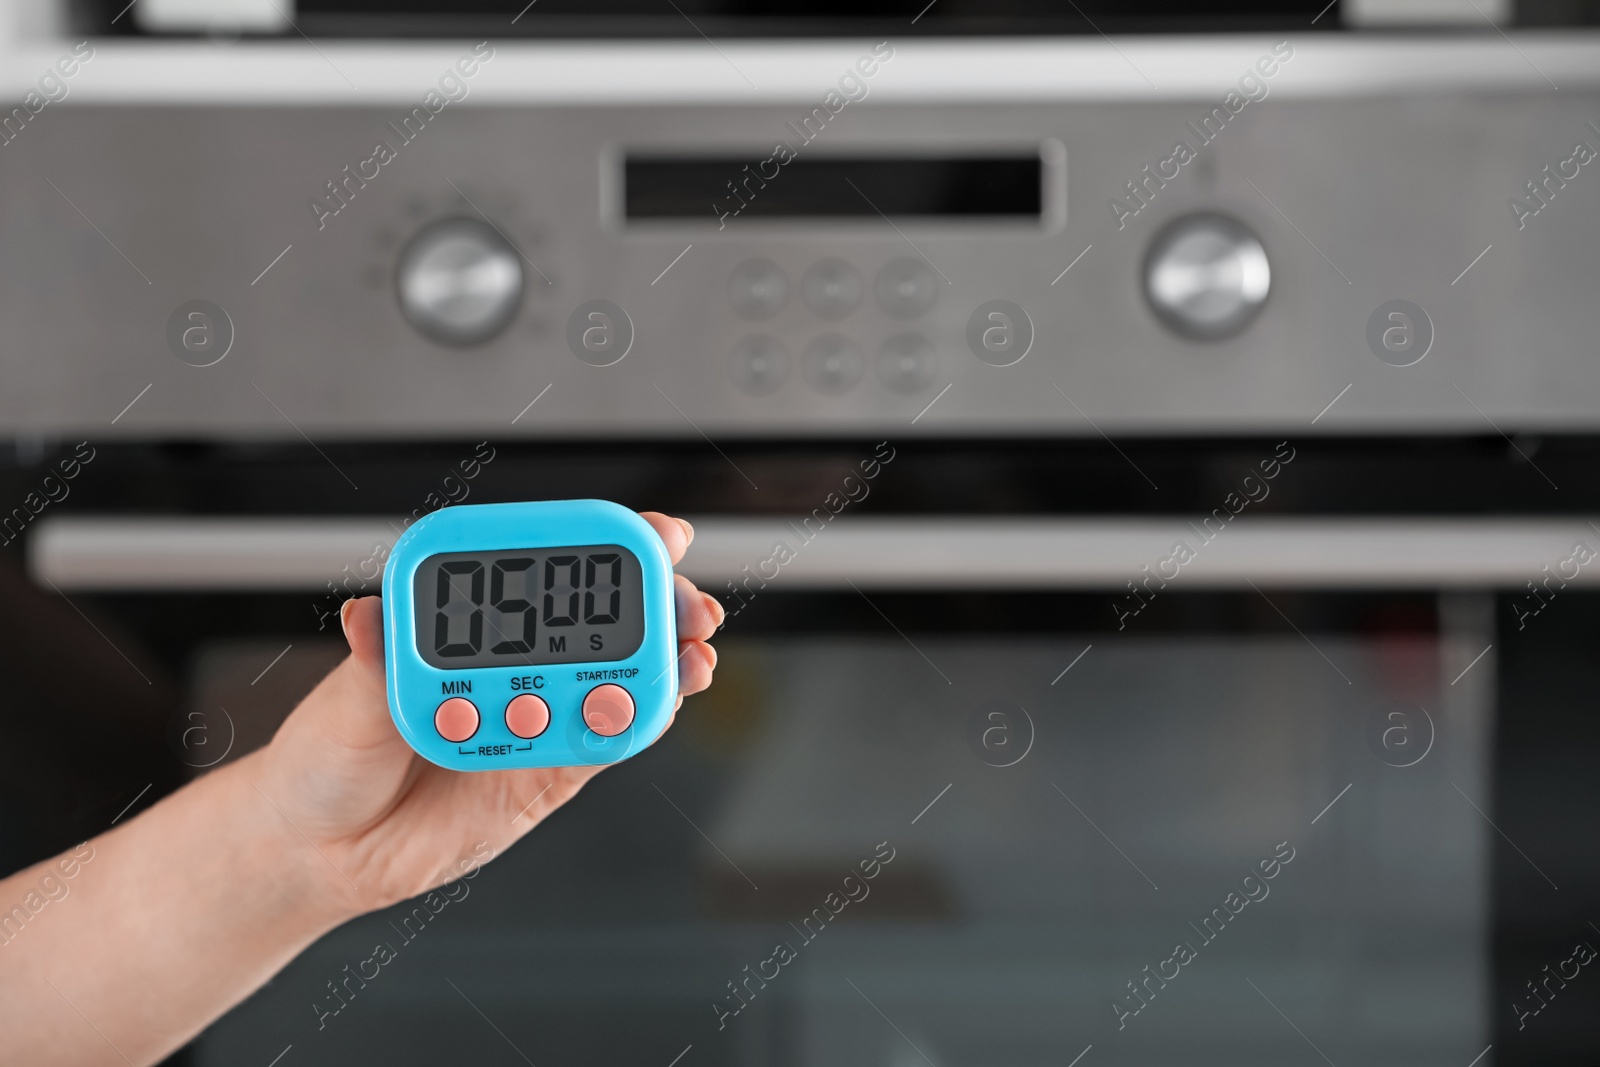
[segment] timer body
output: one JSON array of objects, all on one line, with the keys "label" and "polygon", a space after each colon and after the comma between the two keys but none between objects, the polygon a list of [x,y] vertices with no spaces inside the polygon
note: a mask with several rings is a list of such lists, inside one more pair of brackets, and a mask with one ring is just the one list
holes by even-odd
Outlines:
[{"label": "timer body", "polygon": [[666,548],[652,527],[632,510],[601,500],[502,503],[445,507],[417,521],[396,541],[383,577],[387,690],[390,712],[403,738],[423,757],[442,767],[466,771],[604,764],[621,760],[650,745],[668,725],[678,689],[673,575]]}]

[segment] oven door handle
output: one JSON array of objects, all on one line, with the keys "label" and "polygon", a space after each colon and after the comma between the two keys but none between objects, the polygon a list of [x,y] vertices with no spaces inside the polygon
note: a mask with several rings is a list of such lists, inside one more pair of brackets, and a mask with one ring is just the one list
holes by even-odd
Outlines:
[{"label": "oven door handle", "polygon": [[[1600,528],[1581,517],[1540,519],[1244,516],[1229,522],[1160,518],[994,516],[830,517],[820,511],[800,519],[699,516],[694,544],[678,570],[714,593],[728,587],[815,590],[858,588],[1015,590],[1163,588],[1228,589],[1258,586],[1367,589],[1523,587],[1527,584],[1600,582],[1600,568],[1586,565],[1600,549]],[[148,517],[61,515],[40,520],[28,543],[28,569],[35,581],[66,591],[376,591],[382,561],[403,527],[402,519],[353,517]]]}]

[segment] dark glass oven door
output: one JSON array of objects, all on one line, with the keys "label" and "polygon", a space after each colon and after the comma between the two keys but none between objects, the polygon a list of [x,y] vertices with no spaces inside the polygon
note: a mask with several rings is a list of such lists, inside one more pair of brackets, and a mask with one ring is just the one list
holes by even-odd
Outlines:
[{"label": "dark glass oven door", "polygon": [[[684,1050],[700,1064],[1066,1063],[1086,1050],[1099,1063],[1281,1061],[1328,1055],[1334,1062],[1467,1064],[1491,1042],[1492,743],[1496,670],[1492,651],[1456,677],[1490,642],[1490,601],[1481,597],[1273,597],[1306,633],[1227,595],[1187,608],[1245,617],[1237,625],[1164,625],[1134,636],[1052,625],[1053,601],[1023,595],[774,594],[770,621],[724,638],[717,688],[687,703],[674,730],[650,751],[616,768],[432,913],[414,902],[356,921],[323,941],[199,1042],[199,1063],[227,1063],[293,1039],[300,1062],[431,1062],[465,1054],[542,1062],[667,1062]],[[253,645],[238,652],[252,667],[268,647]]]}]

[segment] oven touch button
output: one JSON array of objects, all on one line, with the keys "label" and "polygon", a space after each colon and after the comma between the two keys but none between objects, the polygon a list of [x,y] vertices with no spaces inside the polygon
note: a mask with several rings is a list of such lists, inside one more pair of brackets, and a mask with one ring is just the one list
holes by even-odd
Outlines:
[{"label": "oven touch button", "polygon": [[903,333],[892,336],[884,342],[877,355],[877,371],[881,381],[894,392],[909,394],[918,392],[931,385],[937,372],[937,355],[931,344],[918,334]]},{"label": "oven touch button", "polygon": [[862,280],[855,268],[842,259],[829,258],[819,261],[807,270],[801,282],[802,295],[807,307],[819,317],[828,320],[843,319],[856,309],[862,296]]},{"label": "oven touch button", "polygon": [[736,313],[748,320],[757,321],[771,318],[784,306],[788,293],[788,282],[782,271],[769,260],[756,258],[744,261],[735,268],[729,283],[729,299]]},{"label": "oven touch button", "polygon": [[635,713],[635,705],[631,695],[624,687],[614,684],[603,684],[591,690],[585,697],[582,707],[582,716],[587,727],[596,734],[605,737],[613,737],[621,734],[633,724]]},{"label": "oven touch button", "polygon": [[854,342],[839,334],[829,333],[813,339],[807,346],[802,355],[802,370],[806,381],[815,390],[823,395],[834,396],[842,395],[854,387],[863,375],[864,360],[861,350]]},{"label": "oven touch button", "polygon": [[787,379],[789,370],[789,352],[777,338],[763,335],[753,335],[742,339],[730,354],[729,373],[735,385],[743,392],[752,396],[767,396],[781,388]]},{"label": "oven touch button", "polygon": [[875,281],[875,296],[881,308],[892,316],[903,319],[916,318],[931,310],[937,300],[939,279],[930,266],[921,258],[903,257],[891,261],[881,269]]}]

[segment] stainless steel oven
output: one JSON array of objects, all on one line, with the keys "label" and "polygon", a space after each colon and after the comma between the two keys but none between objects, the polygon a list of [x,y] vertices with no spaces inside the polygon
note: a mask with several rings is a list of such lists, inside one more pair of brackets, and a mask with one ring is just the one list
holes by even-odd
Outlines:
[{"label": "stainless steel oven", "polygon": [[180,1054],[181,1063],[635,1062],[698,1065],[1236,1062],[1588,1064],[1598,1052],[1596,756],[1600,413],[1591,256],[1600,228],[1584,145],[1600,145],[1600,41],[1588,33],[1324,33],[1310,13],[1256,36],[966,36],[451,42],[97,40],[66,101],[34,112],[4,148],[1,426],[16,442],[0,474],[6,731],[0,861],[13,868],[94,832],[259,743],[339,654],[338,603],[377,590],[384,552],[408,519],[453,502],[593,496],[687,515],[699,533],[682,569],[728,606],[717,680],[656,747],[616,768],[431,914],[408,903],[336,930]]}]

